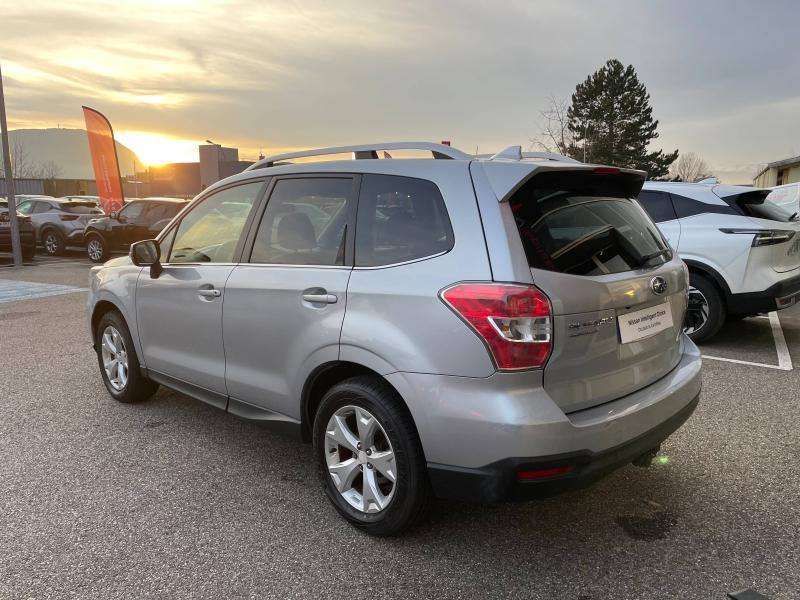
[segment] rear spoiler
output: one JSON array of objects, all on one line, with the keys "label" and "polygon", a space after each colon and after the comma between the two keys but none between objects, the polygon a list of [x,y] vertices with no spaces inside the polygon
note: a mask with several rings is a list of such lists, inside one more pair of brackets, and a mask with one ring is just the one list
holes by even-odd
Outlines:
[{"label": "rear spoiler", "polygon": [[562,162],[558,163],[500,162],[482,162],[478,163],[483,169],[487,179],[499,202],[505,202],[524,185],[534,178],[544,186],[553,185],[566,186],[578,192],[582,189],[591,190],[594,196],[599,191],[608,196],[633,198],[637,197],[646,179],[646,172],[632,169]]}]

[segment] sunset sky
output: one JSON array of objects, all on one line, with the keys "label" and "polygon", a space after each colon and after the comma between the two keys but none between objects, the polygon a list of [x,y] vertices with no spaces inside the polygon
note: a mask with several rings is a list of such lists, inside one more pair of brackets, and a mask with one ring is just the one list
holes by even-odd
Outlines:
[{"label": "sunset sky", "polygon": [[5,80],[10,127],[83,127],[81,104],[101,109],[114,124],[118,139],[136,151],[145,163],[197,160],[197,144],[206,139],[240,148],[241,158],[253,158],[259,151],[392,140],[449,140],[466,151],[492,152],[514,143],[526,146],[539,132],[540,113],[551,95],[567,99],[578,83],[612,56],[633,64],[648,89],[661,134],[654,147],[697,152],[726,182],[748,182],[761,163],[800,154],[800,55],[797,45],[800,6],[792,2],[602,2],[379,2],[319,1],[199,2],[187,0],[124,2],[30,0],[0,3],[0,62]]}]

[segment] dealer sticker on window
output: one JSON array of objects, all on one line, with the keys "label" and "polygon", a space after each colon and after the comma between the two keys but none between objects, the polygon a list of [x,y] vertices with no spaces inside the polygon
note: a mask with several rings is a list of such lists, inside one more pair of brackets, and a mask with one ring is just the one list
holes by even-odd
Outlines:
[{"label": "dealer sticker on window", "polygon": [[673,327],[672,313],[669,301],[658,305],[640,310],[617,315],[621,343],[628,343],[646,338]]}]

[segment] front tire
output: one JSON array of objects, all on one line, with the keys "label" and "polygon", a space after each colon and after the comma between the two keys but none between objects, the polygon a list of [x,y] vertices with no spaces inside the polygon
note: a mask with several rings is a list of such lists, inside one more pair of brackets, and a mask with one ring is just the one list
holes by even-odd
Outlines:
[{"label": "front tire", "polygon": [[690,281],[689,300],[684,325],[684,332],[696,343],[701,343],[708,340],[717,334],[726,321],[726,307],[721,294],[716,286],[710,279],[696,273],[690,273]]},{"label": "front tire", "polygon": [[52,229],[47,229],[42,236],[42,244],[46,253],[50,256],[58,256],[63,254],[65,250],[65,242],[62,236],[56,231]]},{"label": "front tire", "polygon": [[412,526],[419,520],[428,504],[431,494],[423,451],[411,415],[394,389],[379,377],[363,376],[346,380],[334,386],[325,394],[315,417],[313,431],[314,451],[318,461],[320,476],[327,496],[336,509],[349,523],[371,535],[378,536],[396,535]]},{"label": "front tire", "polygon": [[106,261],[108,255],[107,246],[103,237],[98,234],[91,234],[87,236],[86,243],[87,254],[91,261],[97,263],[102,263]]},{"label": "front tire", "polygon": [[146,378],[140,372],[139,363],[130,333],[122,315],[116,311],[111,311],[102,316],[95,332],[95,346],[100,370],[105,386],[114,399],[123,403],[131,403],[145,400],[154,394],[158,388],[157,384]]}]

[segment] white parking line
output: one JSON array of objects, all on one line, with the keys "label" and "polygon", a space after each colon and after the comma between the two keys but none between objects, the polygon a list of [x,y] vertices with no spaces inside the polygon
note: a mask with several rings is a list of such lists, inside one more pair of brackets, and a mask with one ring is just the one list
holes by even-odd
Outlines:
[{"label": "white parking line", "polygon": [[779,366],[786,370],[792,371],[793,367],[792,361],[785,338],[784,334],[781,327],[777,312],[774,311],[769,313],[769,318],[775,343],[778,359]]},{"label": "white parking line", "polygon": [[784,334],[781,327],[777,312],[773,311],[766,316],[759,316],[759,318],[765,318],[769,319],[770,323],[778,359],[778,365],[754,362],[708,355],[702,355],[705,359],[766,368],[785,371],[793,371],[793,365]]}]

